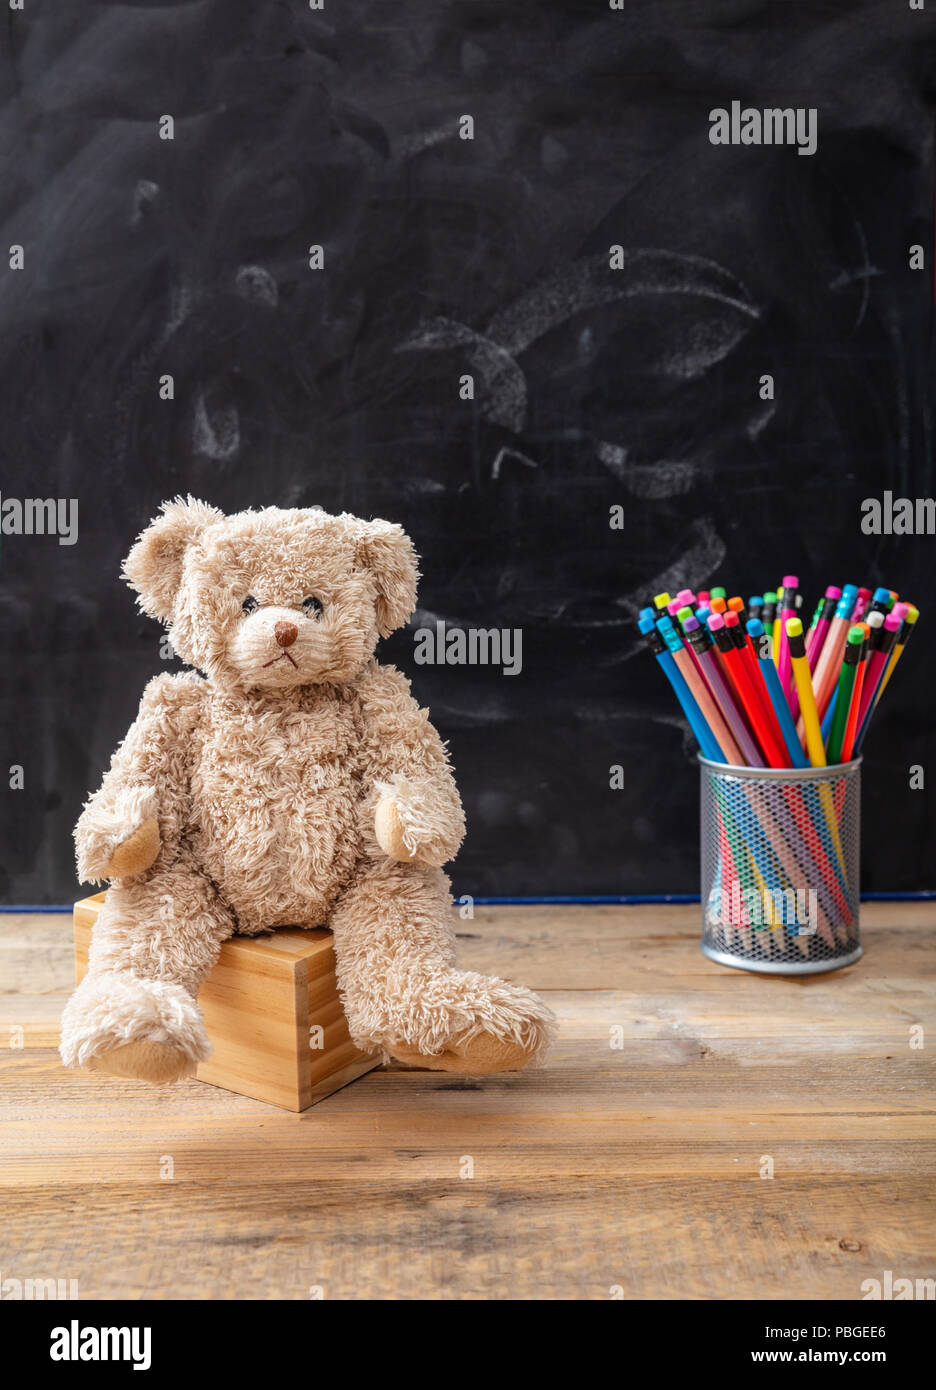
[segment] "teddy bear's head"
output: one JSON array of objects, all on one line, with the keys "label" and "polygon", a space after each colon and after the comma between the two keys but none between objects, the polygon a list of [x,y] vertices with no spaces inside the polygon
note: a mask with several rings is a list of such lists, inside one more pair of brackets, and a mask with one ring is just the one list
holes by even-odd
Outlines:
[{"label": "teddy bear's head", "polygon": [[249,510],[229,516],[191,497],[164,503],[160,514],[142,533],[124,563],[124,576],[137,594],[141,609],[167,626],[175,652],[224,688],[275,692],[315,683],[343,683],[355,677],[370,657],[378,639],[404,624],[415,606],[418,569],[413,545],[400,526],[380,520],[366,522],[348,514],[332,516],[317,508]]}]

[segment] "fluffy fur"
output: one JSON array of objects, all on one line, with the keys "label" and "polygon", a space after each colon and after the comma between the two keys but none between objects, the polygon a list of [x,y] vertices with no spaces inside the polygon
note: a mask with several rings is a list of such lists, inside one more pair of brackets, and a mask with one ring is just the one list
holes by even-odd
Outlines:
[{"label": "fluffy fur", "polygon": [[401,673],[374,660],[375,642],[406,622],[415,605],[418,570],[412,543],[399,526],[311,509],[247,511],[230,517],[191,498],[168,503],[130,551],[123,570],[145,612],[167,625],[175,651],[200,672],[154,678],[145,689],[136,719],[75,827],[79,877],[111,884],[92,942],[88,973],[63,1014],[61,1052],[66,1065],[94,1067],[158,1082],[188,1074],[211,1052],[196,998],[225,938],[287,925],[333,929],[339,985],[352,1037],[359,1047],[417,1065],[476,1073],[518,1068],[541,1059],[555,1027],[551,1012],[530,990],[457,968],[449,883],[440,870],[462,843],[465,820],[445,748]]}]

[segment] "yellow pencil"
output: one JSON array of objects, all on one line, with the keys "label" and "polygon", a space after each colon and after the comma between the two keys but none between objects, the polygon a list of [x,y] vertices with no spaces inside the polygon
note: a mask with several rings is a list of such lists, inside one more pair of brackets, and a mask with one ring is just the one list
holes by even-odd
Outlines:
[{"label": "yellow pencil", "polygon": [[801,618],[787,618],[785,625],[795,682],[806,735],[806,748],[812,767],[825,767],[827,762],[805,647]]},{"label": "yellow pencil", "polygon": [[[802,622],[800,618],[789,618],[785,624],[794,678],[797,690],[805,732],[807,753],[813,767],[827,767],[827,761],[805,647]],[[844,853],[830,788],[826,783],[820,783],[817,789],[822,812],[848,889]]]}]

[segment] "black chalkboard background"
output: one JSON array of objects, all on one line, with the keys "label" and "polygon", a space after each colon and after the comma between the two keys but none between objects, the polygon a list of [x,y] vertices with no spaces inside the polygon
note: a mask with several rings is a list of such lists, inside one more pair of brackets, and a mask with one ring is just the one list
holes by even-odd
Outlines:
[{"label": "black chalkboard background", "polygon": [[[810,604],[827,582],[885,583],[918,602],[924,617],[866,747],[863,885],[872,890],[936,887],[931,792],[908,790],[908,766],[921,763],[936,786],[934,537],[863,537],[859,501],[882,493],[933,496],[933,118],[936,95],[936,16],[898,0],[704,3],[529,0],[325,0],[325,7],[255,0],[107,4],[33,0],[0,20],[0,488],[5,496],[78,498],[80,541],[4,536],[0,555],[2,902],[63,903],[76,895],[70,827],[132,717],[145,679],[161,669],[158,627],[138,615],[117,571],[133,537],[165,497],[188,491],[221,506],[314,504],[403,521],[423,556],[422,612],[461,625],[523,629],[523,671],[415,665],[412,630],[384,644],[450,741],[470,826],[453,878],[459,893],[517,895],[697,892],[697,775],[679,710],[635,632],[636,609],[661,587],[724,585],[746,596],[798,571]],[[736,99],[750,106],[817,107],[819,151],[710,145],[708,111]],[[6,270],[10,244],[25,247],[25,270]],[[477,399],[458,399],[463,372],[475,374]],[[776,377],[775,402],[758,398],[762,373]],[[325,246],[325,270],[308,269],[309,245]],[[926,248],[926,270],[908,268],[912,243]],[[11,764],[23,765],[25,789],[6,789]],[[609,789],[611,765],[625,767],[626,790]],[[161,374],[174,376],[175,400],[158,398]],[[159,140],[161,115],[174,116],[175,140]],[[624,247],[624,268],[608,270],[611,245]],[[458,138],[463,114],[473,116],[475,139]],[[608,526],[613,505],[625,507],[624,529]]]}]

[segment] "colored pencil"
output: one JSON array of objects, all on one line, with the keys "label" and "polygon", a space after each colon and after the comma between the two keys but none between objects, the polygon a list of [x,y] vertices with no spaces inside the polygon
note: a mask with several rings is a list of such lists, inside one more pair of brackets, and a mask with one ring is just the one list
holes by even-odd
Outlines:
[{"label": "colored pencil", "polygon": [[788,764],[782,736],[769,698],[760,675],[751,640],[741,626],[736,611],[725,614],[724,622],[742,658],[742,663],[747,674],[747,687],[753,699],[757,718],[756,731],[758,739],[771,767],[782,768]]},{"label": "colored pencil", "polygon": [[750,620],[747,626],[749,635],[754,642],[761,675],[784,741],[790,766],[803,768],[809,765],[796,734],[796,728],[769,650],[770,643],[760,620]]},{"label": "colored pencil", "polygon": [[902,626],[902,619],[892,612],[885,618],[883,628],[873,632],[869,644],[869,657],[858,717],[858,732],[855,745],[860,748],[867,727],[875,705],[876,694],[890,658],[897,634]]},{"label": "colored pencil", "polygon": [[695,652],[713,695],[719,706],[723,718],[729,727],[733,742],[736,746],[738,765],[759,765],[750,760],[759,758],[758,751],[722,675],[708,630],[701,625],[696,617],[686,620],[685,633]]},{"label": "colored pencil", "polygon": [[857,591],[856,600],[852,615],[852,623],[858,623],[863,619],[871,598],[871,590],[861,586]]},{"label": "colored pencil", "polygon": [[684,678],[721,752],[721,762],[736,763],[740,758],[740,752],[716,702],[694,653],[682,646],[678,650],[672,644],[663,623],[661,625],[662,635],[669,646],[677,666]]},{"label": "colored pencil", "polygon": [[842,590],[836,586],[830,586],[826,589],[824,597],[821,601],[815,626],[810,633],[810,638],[807,643],[807,655],[811,672],[814,670],[823,646],[838,603],[842,596]]},{"label": "colored pencil", "polygon": [[858,727],[858,719],[861,697],[867,666],[867,640],[869,629],[867,624],[857,624],[862,634],[862,641],[854,684],[851,695],[839,761],[848,763],[853,757]]},{"label": "colored pencil", "polygon": [[913,605],[909,605],[908,610],[904,618],[904,624],[899,635],[886,670],[878,690],[877,701],[879,701],[890,680],[897,663],[904,651],[919,617],[919,610]]},{"label": "colored pencil", "polygon": [[841,759],[845,733],[852,702],[852,696],[858,668],[863,653],[864,633],[862,626],[854,625],[848,631],[845,653],[835,697],[834,716],[828,737],[827,750],[827,758],[830,763],[838,763]]},{"label": "colored pencil", "polygon": [[826,757],[822,741],[816,703],[805,653],[802,623],[798,617],[789,617],[784,622],[787,645],[805,727],[807,750],[812,766],[826,766]]},{"label": "colored pencil", "polygon": [[639,627],[646,639],[649,647],[670,683],[704,755],[714,761],[723,761],[722,751],[708,729],[682,674],[678,669],[667,646],[652,620],[641,620]]},{"label": "colored pencil", "polygon": [[797,598],[799,582],[797,575],[786,575],[783,581],[782,598],[779,617],[780,618],[778,671],[782,685],[790,703],[792,714],[796,717],[796,699],[791,664],[791,656],[787,634],[787,621],[797,618]]},{"label": "colored pencil", "polygon": [[730,630],[721,616],[713,614],[709,622],[709,629],[724,660],[725,668],[729,675],[736,702],[743,713],[748,727],[751,731],[761,755],[750,765],[763,767],[770,759],[765,742],[769,747],[769,740],[764,739],[763,721],[756,694],[750,685],[750,679],[740,650],[735,646]]},{"label": "colored pencil", "polygon": [[[827,635],[812,678],[816,706],[820,719],[824,717],[832,691],[836,686],[848,630],[851,625],[851,614],[854,604],[854,598],[848,594],[846,586]],[[797,731],[803,738],[803,725],[801,719],[797,725]]]}]

